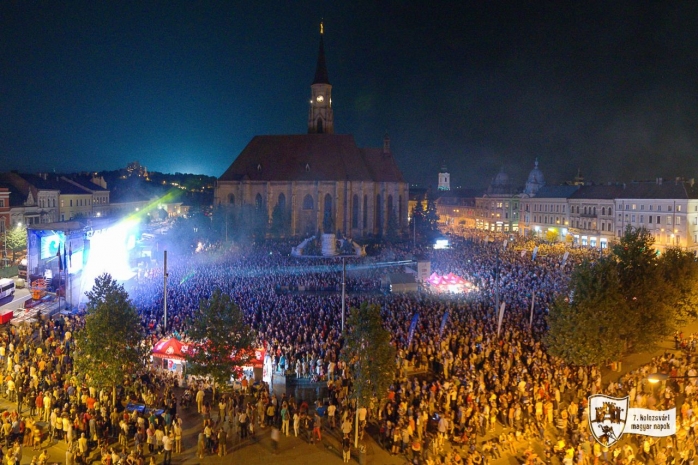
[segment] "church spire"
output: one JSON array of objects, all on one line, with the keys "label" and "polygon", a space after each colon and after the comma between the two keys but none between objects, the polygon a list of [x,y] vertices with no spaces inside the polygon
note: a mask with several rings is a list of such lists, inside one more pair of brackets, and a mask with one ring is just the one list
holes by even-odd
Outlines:
[{"label": "church spire", "polygon": [[326,66],[324,47],[324,25],[322,21],[320,24],[320,40],[319,51],[316,70],[315,76],[313,84],[329,84],[328,74]]},{"label": "church spire", "polygon": [[320,43],[316,71],[314,80],[311,86],[311,95],[308,122],[308,133],[313,134],[334,134],[333,121],[333,116],[331,92],[332,87],[329,82],[326,64],[324,48],[324,25],[321,21],[320,26]]}]

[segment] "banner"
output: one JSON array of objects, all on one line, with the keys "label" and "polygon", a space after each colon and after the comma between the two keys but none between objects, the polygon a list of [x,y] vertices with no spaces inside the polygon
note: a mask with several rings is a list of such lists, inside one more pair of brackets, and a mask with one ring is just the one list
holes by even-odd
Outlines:
[{"label": "banner", "polygon": [[439,337],[441,338],[444,330],[449,317],[449,313],[447,310],[443,315],[440,327]]},{"label": "banner", "polygon": [[533,293],[532,297],[530,313],[530,317],[529,328],[532,327],[533,316],[534,312],[535,298],[535,293]]},{"label": "banner", "polygon": [[537,255],[538,250],[538,246],[537,246],[533,249],[532,256],[532,260],[536,260],[535,259]]},{"label": "banner", "polygon": [[566,251],[564,255],[563,254],[562,266],[564,267],[569,256],[569,251]]},{"label": "banner", "polygon": [[503,245],[503,249],[506,250],[508,242],[508,240],[504,240]]},{"label": "banner", "polygon": [[504,313],[505,309],[505,304],[506,303],[502,302],[499,310],[499,314],[497,330],[497,336],[499,337],[503,320]]},{"label": "banner", "polygon": [[676,434],[676,408],[662,411],[639,408],[630,408],[629,410],[625,433],[634,434],[638,434],[655,437],[664,437]]},{"label": "banner", "polygon": [[415,314],[413,318],[409,329],[408,342],[408,346],[411,344],[417,324],[419,317],[419,313]]},{"label": "banner", "polygon": [[629,396],[618,398],[599,394],[588,397],[588,424],[592,434],[598,443],[604,446],[609,447],[619,441],[624,433],[656,437],[666,437],[676,434],[676,408],[661,411],[638,408],[629,408]]}]

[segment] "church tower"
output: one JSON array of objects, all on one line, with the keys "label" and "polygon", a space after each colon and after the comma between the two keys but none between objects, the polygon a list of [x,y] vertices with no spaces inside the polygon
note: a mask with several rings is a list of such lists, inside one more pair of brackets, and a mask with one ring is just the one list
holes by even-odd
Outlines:
[{"label": "church tower", "polygon": [[450,175],[444,161],[441,167],[438,177],[438,190],[442,191],[446,191],[450,190]]},{"label": "church tower", "polygon": [[320,41],[318,58],[314,81],[311,86],[311,96],[309,109],[308,126],[308,134],[315,134],[325,133],[330,134],[334,134],[331,92],[332,87],[329,82],[325,58],[323,37],[324,35],[324,27],[322,22],[320,25]]}]

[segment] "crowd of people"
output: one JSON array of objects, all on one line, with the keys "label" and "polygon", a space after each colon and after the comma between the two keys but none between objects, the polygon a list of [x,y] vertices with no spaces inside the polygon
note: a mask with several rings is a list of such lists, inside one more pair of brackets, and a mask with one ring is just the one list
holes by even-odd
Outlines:
[{"label": "crowd of people", "polygon": [[[13,327],[0,342],[0,361],[5,377],[0,394],[17,403],[17,409],[4,415],[0,435],[5,440],[4,461],[13,465],[25,446],[36,449],[35,464],[46,460],[45,448],[56,440],[67,443],[66,464],[84,463],[95,450],[106,464],[170,463],[172,456],[182,452],[182,408],[196,408],[202,419],[195,452],[200,458],[210,454],[227,455],[230,441],[241,444],[268,427],[275,445],[283,435],[322,442],[326,430],[341,446],[345,463],[353,451],[353,422],[357,416],[360,434],[370,434],[390,453],[404,455],[413,462],[430,464],[482,464],[511,454],[530,464],[559,462],[579,465],[692,462],[698,425],[698,389],[694,380],[651,385],[645,381],[650,373],[663,372],[675,377],[698,374],[689,350],[682,356],[669,353],[611,383],[602,382],[601,367],[573,367],[547,353],[541,340],[546,330],[545,317],[553,300],[567,291],[571,272],[580,261],[597,257],[600,251],[540,245],[532,256],[533,245],[516,237],[494,236],[454,241],[448,250],[391,246],[369,259],[347,259],[347,308],[366,302],[379,305],[397,354],[391,388],[384,397],[358,409],[351,399],[351,369],[341,359],[341,262],[335,259],[290,257],[291,243],[281,242],[240,249],[216,249],[170,262],[168,272],[168,328],[163,327],[163,274],[159,266],[146,267],[126,286],[151,344],[168,335],[187,339],[187,322],[216,288],[233,297],[257,336],[257,344],[268,349],[275,371],[321,384],[328,392],[319,399],[297,399],[244,379],[239,390],[213,400],[206,380],[189,379],[186,386],[171,373],[148,369],[125,385],[118,399],[149,406],[145,412],[112,405],[111,392],[100,391],[72,367],[73,332],[81,328],[83,316],[64,316],[42,323],[41,328]],[[609,449],[592,439],[586,420],[589,394],[630,395],[631,407],[660,408],[678,406],[680,426],[675,437],[657,439],[636,435]],[[392,294],[381,291],[381,275],[403,269],[393,263],[416,255],[426,256],[437,274],[455,273],[474,284],[473,291],[462,295],[442,295],[434,293]],[[502,327],[498,329],[495,301],[506,304]],[[677,335],[677,347],[692,346],[694,340]],[[416,329],[410,330],[416,314]]]}]

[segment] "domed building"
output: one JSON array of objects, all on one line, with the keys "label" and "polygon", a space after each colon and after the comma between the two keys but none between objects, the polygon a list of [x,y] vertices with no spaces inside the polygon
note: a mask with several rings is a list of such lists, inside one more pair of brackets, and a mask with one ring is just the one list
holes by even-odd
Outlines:
[{"label": "domed building", "polygon": [[538,167],[538,161],[537,157],[534,164],[534,168],[530,172],[524,188],[524,194],[531,196],[535,195],[541,187],[545,185],[544,177],[542,171]]},{"label": "domed building", "polygon": [[501,232],[514,232],[518,231],[519,212],[519,205],[520,197],[510,182],[509,177],[503,167],[492,181],[486,192],[482,197],[476,198],[476,219],[475,223],[477,228]]}]

